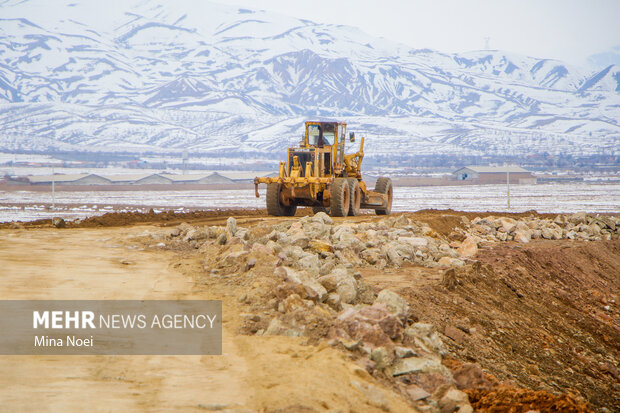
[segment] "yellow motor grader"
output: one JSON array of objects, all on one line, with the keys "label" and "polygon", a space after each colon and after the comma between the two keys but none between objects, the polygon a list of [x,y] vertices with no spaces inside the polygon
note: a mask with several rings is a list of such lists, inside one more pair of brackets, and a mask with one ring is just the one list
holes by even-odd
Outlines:
[{"label": "yellow motor grader", "polygon": [[[378,178],[374,190],[369,190],[362,179],[361,166],[364,155],[363,148],[365,140],[362,136],[359,151],[345,156],[346,122],[327,122],[307,121],[305,125],[305,133],[299,146],[288,148],[286,162],[280,162],[278,177],[258,177],[254,179],[256,197],[259,197],[258,185],[262,183],[267,184],[266,203],[268,214],[278,216],[294,216],[297,206],[311,206],[315,212],[323,211],[337,217],[358,215],[361,209],[374,209],[378,215],[388,215],[391,211],[393,192],[391,179],[384,177]],[[353,132],[349,136],[351,143],[356,140]]]}]

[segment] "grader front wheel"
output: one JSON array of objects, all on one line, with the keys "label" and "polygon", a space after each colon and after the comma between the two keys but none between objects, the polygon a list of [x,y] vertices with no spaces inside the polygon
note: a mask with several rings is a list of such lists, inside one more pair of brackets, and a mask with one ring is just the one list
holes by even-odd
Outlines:
[{"label": "grader front wheel", "polygon": [[348,214],[350,216],[356,216],[360,214],[361,208],[361,190],[359,186],[358,180],[354,178],[347,178],[350,194],[350,204]]},{"label": "grader front wheel", "polygon": [[281,203],[280,195],[282,184],[278,183],[269,183],[267,187],[266,201],[267,211],[269,215],[278,216],[294,216],[296,211],[296,205],[292,204],[288,206]]},{"label": "grader front wheel", "polygon": [[336,178],[333,183],[331,190],[331,200],[330,207],[331,215],[335,217],[342,217],[347,216],[349,211],[350,201],[350,194],[348,182],[345,178]]}]

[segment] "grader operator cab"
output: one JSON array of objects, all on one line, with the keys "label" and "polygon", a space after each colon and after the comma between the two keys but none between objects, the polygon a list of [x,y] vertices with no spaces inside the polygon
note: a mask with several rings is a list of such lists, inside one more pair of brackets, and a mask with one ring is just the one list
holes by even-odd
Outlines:
[{"label": "grader operator cab", "polygon": [[[391,211],[393,192],[392,183],[389,178],[382,177],[377,180],[374,190],[369,190],[362,179],[361,166],[364,155],[363,148],[365,140],[362,136],[359,151],[345,156],[346,122],[317,122],[311,121],[305,123],[305,131],[302,141],[298,147],[288,148],[286,162],[280,162],[278,177],[258,177],[254,179],[256,197],[259,197],[258,184],[267,183],[266,203],[268,214],[278,216],[294,216],[297,206],[311,206],[315,212],[323,211],[337,217],[358,215],[361,209],[374,209],[378,215],[388,215]],[[350,141],[354,142],[355,134],[350,132]]]}]

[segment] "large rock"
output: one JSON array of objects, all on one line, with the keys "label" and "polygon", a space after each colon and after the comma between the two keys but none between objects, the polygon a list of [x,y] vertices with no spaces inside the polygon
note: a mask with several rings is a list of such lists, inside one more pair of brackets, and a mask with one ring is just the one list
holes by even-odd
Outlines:
[{"label": "large rock", "polygon": [[385,244],[382,248],[382,254],[386,256],[389,262],[396,266],[401,266],[404,260],[413,261],[416,255],[416,252],[422,249],[426,250],[430,247],[431,248],[435,248],[429,244],[429,247],[424,246],[416,247],[408,242],[401,242],[397,240]]},{"label": "large rock", "polygon": [[342,302],[340,297],[337,293],[333,292],[328,294],[328,296],[326,300],[326,304],[330,306],[333,310],[340,311],[342,307]]},{"label": "large rock", "polygon": [[373,229],[369,229],[364,232],[364,236],[366,240],[366,245],[370,248],[374,248],[382,246],[386,242],[386,238],[384,235]]},{"label": "large rock", "polygon": [[442,266],[449,267],[457,267],[464,266],[465,262],[462,260],[455,258],[450,257],[448,256],[444,256],[438,260],[438,264]]},{"label": "large rock", "polygon": [[446,376],[450,374],[446,367],[442,366],[440,358],[430,357],[409,357],[407,358],[399,359],[393,364],[392,373],[395,376],[412,373],[438,373]]},{"label": "large rock", "polygon": [[326,275],[330,273],[336,266],[337,262],[333,255],[332,256],[325,259],[323,261],[320,266],[320,275]]},{"label": "large rock", "polygon": [[600,222],[605,224],[605,226],[613,231],[617,230],[616,229],[616,223],[612,217],[604,216],[599,216],[598,219]]},{"label": "large rock", "polygon": [[516,227],[515,231],[518,230],[529,232],[531,232],[531,228],[530,227],[526,222],[522,221],[517,221]]},{"label": "large rock", "polygon": [[361,340],[365,347],[373,348],[382,346],[393,350],[394,345],[392,340],[398,340],[402,339],[402,321],[392,314],[389,311],[384,305],[376,303],[371,306],[366,306],[358,310],[352,307],[347,308],[341,312],[337,318],[337,324],[349,338],[356,340]]},{"label": "large rock", "polygon": [[260,256],[264,256],[273,255],[274,251],[271,247],[263,244],[257,243],[253,243],[252,246],[250,250],[251,252]]},{"label": "large rock", "polygon": [[329,215],[324,212],[318,212],[312,217],[310,219],[311,222],[316,222],[330,225],[334,224],[332,219]]},{"label": "large rock", "polygon": [[406,392],[413,401],[415,401],[422,400],[428,398],[431,394],[426,391],[420,387],[414,384],[412,384],[408,386],[407,385]]},{"label": "large rock", "polygon": [[530,232],[518,229],[514,232],[514,240],[521,243],[528,243],[531,239],[532,236]]},{"label": "large rock", "polygon": [[307,236],[311,239],[322,240],[328,240],[331,233],[331,225],[326,224],[322,222],[309,221],[303,225],[303,230]]},{"label": "large rock", "polygon": [[423,237],[398,237],[397,241],[400,243],[405,243],[410,245],[414,247],[424,247],[428,245],[428,239]]},{"label": "large rock", "polygon": [[235,266],[243,262],[245,258],[249,255],[249,251],[242,250],[240,251],[233,251],[225,255],[220,262],[221,267],[230,267]]},{"label": "large rock", "polygon": [[371,352],[370,356],[371,360],[375,362],[375,367],[380,370],[384,369],[390,365],[392,361],[393,357],[391,357],[388,351],[385,347],[375,347]]},{"label": "large rock", "polygon": [[302,248],[298,246],[288,246],[284,248],[283,247],[282,251],[287,257],[289,259],[294,262],[295,261],[299,260],[305,256],[306,256],[306,252],[304,252]]},{"label": "large rock", "polygon": [[403,262],[403,258],[399,251],[398,244],[394,242],[389,243],[384,245],[382,249],[382,254],[386,256],[388,260],[388,262],[397,267],[401,266]]},{"label": "large rock", "polygon": [[194,240],[199,241],[197,240],[202,240],[210,238],[211,233],[208,227],[202,228],[194,227],[196,228],[191,228],[186,231],[183,237],[183,241],[188,242]]},{"label": "large rock", "polygon": [[564,226],[566,224],[567,220],[566,216],[562,215],[557,215],[553,221],[556,225],[560,226]]},{"label": "large rock", "polygon": [[293,246],[297,246],[303,249],[309,246],[310,240],[303,230],[299,230],[299,231],[289,234],[287,232],[288,238],[288,243]]},{"label": "large rock", "polygon": [[314,278],[319,277],[320,267],[320,262],[318,257],[316,254],[306,253],[303,256],[293,263],[294,268],[300,270],[305,271]]},{"label": "large rock", "polygon": [[478,252],[478,248],[476,240],[472,237],[467,237],[462,243],[458,250],[459,254],[463,257],[472,257]]},{"label": "large rock", "polygon": [[304,271],[297,271],[292,268],[284,266],[281,266],[276,269],[276,274],[288,281],[302,285],[305,289],[309,299],[322,302],[327,298],[327,290],[315,279],[310,276]]},{"label": "large rock", "polygon": [[334,292],[338,294],[342,302],[347,303],[353,303],[356,299],[358,294],[357,289],[357,282],[353,276],[348,273],[346,269],[341,268],[337,268],[327,275],[320,277],[318,280],[328,292]]},{"label": "large rock", "polygon": [[273,318],[268,326],[268,327],[264,333],[264,335],[284,335],[294,337],[302,335],[302,332],[298,330],[292,328],[288,328],[279,318]]},{"label": "large rock", "polygon": [[309,245],[312,250],[317,253],[324,253],[333,252],[333,246],[329,243],[321,240],[315,239],[311,241],[310,240],[310,245]]},{"label": "large rock", "polygon": [[368,264],[374,265],[375,264],[379,261],[381,257],[381,253],[380,249],[376,248],[367,248],[369,249],[365,249],[360,253],[360,257],[365,260]]},{"label": "large rock", "polygon": [[445,356],[446,351],[442,341],[432,324],[418,322],[411,325],[411,327],[407,328],[404,333],[405,337],[412,341],[417,347],[427,352]]},{"label": "large rock", "polygon": [[465,413],[474,412],[469,402],[467,394],[455,388],[451,388],[444,392],[437,391],[438,394],[433,394],[433,397],[439,399],[438,404],[441,413],[450,413],[454,412]]},{"label": "large rock", "polygon": [[235,218],[233,217],[229,217],[226,222],[226,233],[227,233],[229,237],[235,236],[237,229],[237,222]]},{"label": "large rock", "polygon": [[66,227],[66,223],[64,219],[59,217],[56,217],[52,218],[52,225],[53,225],[57,228],[64,228]]},{"label": "large rock", "polygon": [[393,225],[394,228],[402,228],[410,225],[410,221],[406,216],[402,215],[400,215],[394,220]]},{"label": "large rock", "polygon": [[380,291],[375,302],[383,304],[387,307],[390,312],[398,317],[403,320],[407,319],[409,312],[409,306],[405,299],[398,294],[388,289],[383,289],[385,290]]},{"label": "large rock", "polygon": [[573,224],[579,224],[583,223],[587,221],[587,214],[584,212],[578,212],[568,217],[568,221]]},{"label": "large rock", "polygon": [[555,224],[551,224],[547,226],[546,226],[541,229],[541,234],[542,238],[550,240],[557,240],[562,238],[562,229],[556,225]]},{"label": "large rock", "polygon": [[495,225],[496,223],[496,228],[501,228],[504,232],[509,234],[515,230],[517,226],[517,221],[511,218],[505,217],[501,217],[494,221]]},{"label": "large rock", "polygon": [[345,249],[352,250],[356,252],[360,252],[365,248],[365,244],[360,239],[356,237],[352,231],[341,230],[332,236],[334,243],[335,248],[340,249]]},{"label": "large rock", "polygon": [[601,227],[595,222],[594,222],[590,224],[589,223],[588,228],[590,233],[594,235],[599,235],[601,232]]}]

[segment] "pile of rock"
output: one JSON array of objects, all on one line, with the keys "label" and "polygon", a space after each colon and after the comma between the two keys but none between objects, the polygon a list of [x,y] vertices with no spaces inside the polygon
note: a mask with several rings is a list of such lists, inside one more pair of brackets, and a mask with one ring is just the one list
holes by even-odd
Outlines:
[{"label": "pile of rock", "polygon": [[466,394],[457,389],[457,384],[450,370],[442,364],[442,358],[446,353],[442,340],[432,325],[423,323],[412,323],[407,302],[404,298],[387,288],[375,295],[356,273],[344,268],[336,268],[328,274],[315,278],[306,271],[299,271],[286,266],[279,266],[274,274],[282,279],[269,304],[278,310],[265,329],[258,330],[255,334],[264,335],[310,336],[318,326],[325,326],[321,334],[334,346],[340,346],[353,354],[368,372],[392,377],[406,394],[421,408],[427,407],[432,411],[453,411],[472,412]]},{"label": "pile of rock", "polygon": [[559,215],[553,219],[541,219],[533,215],[529,217],[517,220],[507,217],[496,217],[490,216],[483,218],[478,217],[472,220],[467,227],[466,232],[469,236],[473,236],[480,241],[515,241],[526,243],[533,239],[542,239],[555,240],[566,239],[588,241],[595,241],[617,239],[620,231],[620,219],[613,216],[591,215],[582,212],[571,215]]},{"label": "pile of rock", "polygon": [[392,377],[409,397],[421,408],[466,412],[472,411],[466,394],[458,390],[451,372],[441,364],[445,352],[441,338],[431,324],[411,323],[407,301],[392,290],[382,290],[377,294],[363,280],[360,272],[354,270],[355,266],[398,266],[405,262],[413,262],[433,266],[446,257],[457,260],[462,254],[427,226],[413,223],[404,216],[388,218],[378,222],[336,225],[328,215],[320,212],[314,216],[274,226],[240,228],[234,218],[229,218],[226,227],[195,228],[184,224],[173,230],[167,238],[169,244],[188,244],[205,253],[205,269],[213,276],[255,279],[254,273],[268,274],[275,281],[273,290],[266,293],[267,311],[248,314],[250,322],[259,327],[252,331],[259,335],[318,336],[328,339],[333,346],[344,346],[370,372]]},{"label": "pile of rock", "polygon": [[451,247],[450,242],[436,233],[426,223],[416,224],[404,216],[392,217],[376,222],[335,224],[327,214],[320,212],[314,216],[304,217],[291,223],[284,223],[274,226],[269,233],[259,236],[249,229],[238,227],[235,218],[229,218],[226,227],[213,226],[200,228],[182,224],[170,233],[170,240],[177,243],[186,243],[195,248],[216,244],[229,247],[238,244],[242,246],[240,250],[231,252],[235,255],[224,257],[219,263],[215,263],[216,268],[228,267],[229,263],[247,257],[253,249],[278,257],[280,264],[308,272],[313,276],[327,275],[336,267],[352,268],[356,266],[398,267],[408,262],[430,267],[441,265],[450,266],[465,264],[463,260],[473,254],[471,247]]},{"label": "pile of rock", "polygon": [[413,222],[404,215],[371,222],[335,224],[327,214],[320,212],[315,215],[275,225],[264,223],[250,229],[239,227],[235,219],[229,217],[226,226],[194,227],[183,223],[170,233],[169,242],[188,244],[195,248],[206,248],[214,245],[225,247],[217,254],[217,261],[204,263],[219,272],[242,272],[252,268],[261,257],[272,256],[278,265],[305,272],[313,278],[328,275],[336,268],[349,268],[371,266],[381,269],[387,267],[400,267],[406,262],[428,267],[455,267],[462,266],[477,253],[481,243],[511,241],[526,243],[533,239],[609,240],[618,238],[620,229],[620,219],[612,216],[596,216],[579,213],[571,215],[559,215],[554,219],[542,219],[533,215],[518,220],[508,217],[478,217],[470,221],[463,217],[463,228],[457,228],[447,237],[438,234],[425,223]]}]

